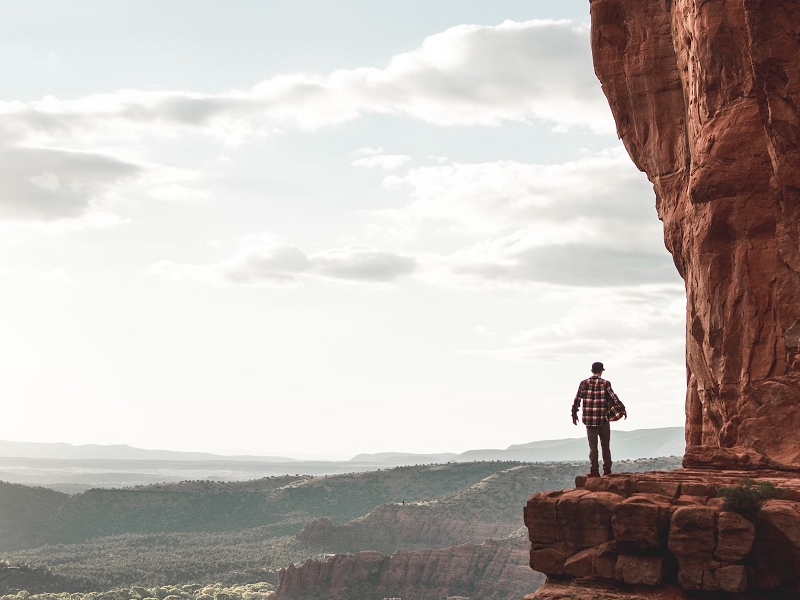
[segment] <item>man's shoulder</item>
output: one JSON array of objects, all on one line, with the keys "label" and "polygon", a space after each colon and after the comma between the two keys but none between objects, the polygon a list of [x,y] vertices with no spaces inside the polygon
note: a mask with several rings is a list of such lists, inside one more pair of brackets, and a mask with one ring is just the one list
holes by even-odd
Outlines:
[{"label": "man's shoulder", "polygon": [[595,385],[605,385],[611,382],[608,381],[600,377],[595,377],[593,376],[582,381],[580,385],[582,386]]}]

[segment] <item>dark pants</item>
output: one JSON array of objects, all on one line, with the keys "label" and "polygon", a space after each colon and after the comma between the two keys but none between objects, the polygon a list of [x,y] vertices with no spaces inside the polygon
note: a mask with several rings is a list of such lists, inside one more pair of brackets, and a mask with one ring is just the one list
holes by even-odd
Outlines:
[{"label": "dark pants", "polygon": [[599,473],[598,456],[598,436],[602,447],[603,467],[605,472],[610,472],[612,464],[610,446],[610,423],[608,422],[598,427],[586,426],[590,451],[589,456],[591,467],[591,473]]}]

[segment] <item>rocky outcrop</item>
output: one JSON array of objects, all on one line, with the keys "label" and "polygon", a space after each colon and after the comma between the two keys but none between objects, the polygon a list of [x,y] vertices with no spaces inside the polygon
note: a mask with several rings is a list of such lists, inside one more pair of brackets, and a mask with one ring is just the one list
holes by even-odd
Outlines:
[{"label": "rocky outcrop", "polygon": [[425,503],[389,504],[378,507],[363,517],[338,527],[325,517],[307,523],[296,536],[298,540],[322,546],[333,551],[355,552],[364,548],[373,548],[388,554],[398,549],[411,550],[435,547],[444,547],[467,543],[479,544],[486,539],[498,539],[511,534],[520,528],[519,516],[513,522],[508,519],[491,522],[482,522],[479,518],[471,519],[462,514],[451,516],[442,515]]},{"label": "rocky outcrop", "polygon": [[683,591],[675,587],[653,588],[646,586],[628,586],[623,587],[604,581],[555,580],[549,581],[534,595],[526,596],[524,600],[588,600],[686,600],[686,596]]},{"label": "rocky outcrop", "polygon": [[[464,489],[434,499],[400,503],[394,502],[379,506],[357,519],[338,525],[325,517],[308,522],[296,536],[299,541],[323,548],[330,553],[351,553],[367,549],[376,550],[388,555],[397,550],[413,550],[448,547],[466,543],[479,544],[487,539],[500,539],[513,533],[521,528],[520,499],[535,491],[559,489],[571,485],[576,475],[585,472],[585,462],[575,463],[543,463],[523,464],[495,473]],[[681,459],[675,457],[656,459],[642,459],[614,463],[632,471],[679,468]]]},{"label": "rocky outcrop", "polygon": [[398,551],[389,556],[373,551],[360,552],[350,555],[335,555],[324,561],[307,561],[298,568],[293,565],[281,570],[275,598],[279,600],[320,599],[331,600],[367,597],[411,597],[423,600],[432,600],[457,595],[483,600],[501,600],[518,597],[542,584],[543,576],[528,569],[527,543],[523,537],[517,537],[499,541],[488,540],[479,545],[467,544],[438,550]]},{"label": "rocky outcrop", "polygon": [[[800,76],[800,3],[796,0],[591,0],[593,62],[615,118],[619,135],[637,167],[646,173],[655,190],[657,212],[664,225],[664,240],[685,283],[687,299],[686,344],[687,378],[686,411],[686,450],[683,470],[576,480],[576,490],[532,495],[524,512],[531,540],[531,567],[549,575],[547,584],[529,598],[608,600],[710,598],[800,598],[800,389]],[[764,503],[754,523],[726,509],[715,490],[748,476],[786,488],[780,497]]]},{"label": "rocky outcrop", "polygon": [[[711,471],[682,469],[677,471],[614,475],[600,478],[577,477],[575,490],[534,494],[525,507],[525,521],[529,531],[531,568],[549,575],[548,585],[530,598],[638,598],[629,586],[650,586],[648,594],[664,593],[664,598],[687,598],[693,592],[722,593],[771,593],[783,598],[800,598],[800,478],[781,471]],[[778,498],[767,501],[759,512],[755,524],[738,513],[725,510],[723,499],[716,496],[719,487],[734,487],[746,476],[773,483],[780,491]],[[588,596],[576,593],[584,587]]]},{"label": "rocky outcrop", "polygon": [[299,541],[311,543],[318,543],[324,540],[333,533],[337,528],[328,517],[320,517],[320,518],[310,521],[295,536]]},{"label": "rocky outcrop", "polygon": [[646,173],[655,188],[657,213],[664,224],[664,241],[687,288],[687,325],[686,467],[800,469],[800,288],[800,32],[800,4],[795,0],[591,0],[592,44],[595,68],[617,122],[617,131],[637,167]]}]

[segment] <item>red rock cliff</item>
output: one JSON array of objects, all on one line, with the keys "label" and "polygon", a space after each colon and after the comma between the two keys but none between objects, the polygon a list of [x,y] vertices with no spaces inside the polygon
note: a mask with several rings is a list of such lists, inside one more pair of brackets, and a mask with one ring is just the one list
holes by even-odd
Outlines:
[{"label": "red rock cliff", "polygon": [[499,515],[496,521],[470,517],[468,508],[460,514],[443,515],[422,503],[405,505],[390,504],[379,506],[363,517],[341,526],[336,526],[325,517],[308,523],[296,536],[298,540],[316,544],[339,551],[354,552],[364,548],[370,548],[389,553],[399,549],[408,550],[454,546],[464,543],[478,544],[487,539],[498,539],[511,534],[519,529],[518,516],[516,522],[510,523]]},{"label": "red rock cliff", "polygon": [[[705,598],[725,599],[736,593],[739,599],[773,598],[800,599],[800,476],[782,471],[719,471],[681,469],[676,471],[613,475],[600,478],[577,477],[577,489],[532,495],[525,509],[525,519],[531,543],[530,567],[548,575],[547,584],[525,600],[640,600],[647,598],[686,600],[702,592]],[[753,522],[728,508],[716,492],[721,487],[734,487],[746,476],[770,482],[779,488],[776,498],[766,501]]]},{"label": "red rock cliff", "polygon": [[541,585],[544,576],[529,570],[527,544],[523,537],[498,541],[488,540],[479,545],[469,543],[443,549],[394,552],[390,557],[370,550],[349,555],[335,555],[323,562],[309,560],[299,567],[292,566],[281,570],[276,596],[278,600],[337,599],[396,597],[436,600],[452,595],[462,595],[477,600],[504,600],[508,598],[521,597],[524,593]]},{"label": "red rock cliff", "polygon": [[637,167],[646,173],[655,188],[657,213],[664,224],[664,240],[685,283],[687,296],[687,389],[686,406],[687,466],[800,468],[800,248],[800,3],[796,0],[591,0],[592,44],[595,68],[616,119],[618,133]]}]

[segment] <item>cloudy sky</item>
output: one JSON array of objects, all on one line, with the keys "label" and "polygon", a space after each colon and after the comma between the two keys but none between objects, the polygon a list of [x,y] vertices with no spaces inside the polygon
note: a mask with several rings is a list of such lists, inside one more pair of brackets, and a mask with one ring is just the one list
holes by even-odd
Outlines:
[{"label": "cloudy sky", "polygon": [[139,447],[331,457],[382,451],[463,451],[581,434],[568,417],[577,384],[597,359],[630,411],[622,429],[683,425],[683,286],[663,245],[651,186],[624,153],[591,63],[587,0],[413,0],[173,1],[10,0],[1,6],[4,34],[0,40],[0,277],[0,355],[1,439],[135,445]]}]

